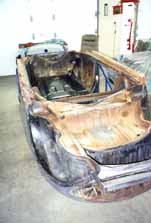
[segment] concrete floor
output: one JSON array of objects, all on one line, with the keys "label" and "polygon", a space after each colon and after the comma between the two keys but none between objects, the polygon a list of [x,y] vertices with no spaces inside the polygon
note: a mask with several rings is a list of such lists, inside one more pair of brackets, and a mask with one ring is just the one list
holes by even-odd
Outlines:
[{"label": "concrete floor", "polygon": [[145,193],[131,200],[113,203],[101,204],[97,204],[83,203],[69,199],[56,191],[45,179],[40,172],[36,162],[33,158],[29,148],[27,144],[22,125],[19,112],[19,106],[17,100],[15,77],[0,77],[0,223],[49,223],[47,222],[56,223],[99,223],[97,222],[105,223],[137,223],[151,223],[151,213],[150,209],[151,203],[151,191]]}]

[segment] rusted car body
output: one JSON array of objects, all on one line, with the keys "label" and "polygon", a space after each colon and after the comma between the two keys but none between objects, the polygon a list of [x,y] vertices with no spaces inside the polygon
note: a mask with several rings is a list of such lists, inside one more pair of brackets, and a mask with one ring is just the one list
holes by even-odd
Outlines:
[{"label": "rusted car body", "polygon": [[98,52],[84,52],[64,51],[64,53],[58,53],[43,55],[33,55],[19,56],[17,59],[17,77],[19,89],[19,98],[24,116],[28,134],[33,151],[41,167],[48,179],[56,189],[69,196],[76,199],[97,202],[114,201],[133,197],[147,190],[151,187],[151,123],[146,117],[147,107],[146,98],[145,75],[138,72]]}]

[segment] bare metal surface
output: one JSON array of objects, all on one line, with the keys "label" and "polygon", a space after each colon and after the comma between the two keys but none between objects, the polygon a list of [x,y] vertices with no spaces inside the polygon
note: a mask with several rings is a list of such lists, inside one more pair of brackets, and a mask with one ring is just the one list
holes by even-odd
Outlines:
[{"label": "bare metal surface", "polygon": [[[83,65],[82,67],[75,64],[72,71],[78,74],[80,71],[81,78],[81,82],[85,81],[85,86],[89,87],[89,79],[91,84],[93,78],[88,78],[94,75],[94,68],[95,60],[100,62],[116,71],[121,80],[123,78],[125,88],[105,97],[101,100],[91,104],[75,104],[67,102],[60,102],[44,100],[35,87],[31,88],[27,80],[27,72],[25,66],[24,59],[17,59],[19,79],[22,97],[26,107],[30,106],[32,115],[35,116],[39,116],[47,120],[52,127],[60,133],[58,143],[70,153],[87,159],[91,164],[91,158],[87,154],[84,148],[95,151],[104,150],[137,142],[143,139],[150,134],[151,128],[151,122],[144,119],[143,112],[141,105],[141,96],[145,83],[143,74],[136,72],[125,66],[101,54],[95,52],[83,54],[78,54],[70,51],[62,60],[54,63],[55,67],[61,66],[60,68],[67,68],[70,60],[74,56],[83,58]],[[89,179],[90,184],[83,188],[80,184],[80,188],[75,186],[69,191],[70,195],[82,200],[87,200],[103,202],[106,201],[112,201],[130,198],[135,196],[147,190],[151,187],[151,180],[150,173],[144,173],[148,176],[144,176],[140,173],[137,177],[136,174],[133,179],[129,176],[125,177],[123,182],[119,177],[116,182],[116,180],[110,178],[110,182],[105,182],[101,183],[99,179],[94,182],[94,179]],[[36,61],[35,69],[39,68]],[[138,96],[137,86],[140,94]],[[45,59],[41,60],[45,63]],[[50,66],[49,68],[54,68]]]},{"label": "bare metal surface", "polygon": [[[40,173],[37,163],[34,159],[26,142],[23,128],[21,122],[18,107],[15,79],[15,77],[4,78],[0,78],[0,99],[1,103],[0,110],[0,223],[46,223],[50,222],[59,223],[77,223],[81,222],[86,223],[99,223],[97,222],[106,223],[150,223],[151,215],[150,209],[151,203],[151,192],[149,191],[134,198],[126,201],[103,204],[98,204],[82,203],[68,198],[55,191]],[[131,191],[125,191],[127,194]]]},{"label": "bare metal surface", "polygon": [[151,160],[148,160],[144,161],[130,164],[120,165],[107,165],[101,166],[101,170],[99,174],[99,178],[103,181],[109,180],[115,178],[121,177],[123,176],[136,174],[138,173],[151,172]]},{"label": "bare metal surface", "polygon": [[126,66],[118,62],[99,52],[93,51],[91,52],[87,51],[86,54],[88,55],[92,55],[90,56],[94,57],[100,61],[104,64],[119,72],[120,73],[122,74],[120,75],[128,76],[133,78],[140,83],[144,84],[145,83],[145,79],[144,74],[139,72],[135,71],[129,67]]},{"label": "bare metal surface", "polygon": [[[60,142],[66,149],[72,153],[83,156],[82,147],[87,148],[94,151],[106,149],[123,145],[140,140],[150,132],[150,122],[143,119],[143,115],[140,103],[140,99],[133,101],[133,97],[132,92],[125,90],[115,93],[101,101],[96,105],[79,105],[71,103],[62,102],[44,101],[42,97],[35,90],[30,88],[26,78],[27,74],[23,59],[17,61],[18,65],[19,78],[23,99],[27,106],[36,100],[41,101],[41,111],[39,115],[48,120],[61,134]],[[94,64],[90,60],[89,55],[95,59],[112,68],[117,71],[130,87],[132,83],[128,78],[132,78],[135,85],[144,84],[144,75],[133,70],[103,55],[96,52],[87,52],[84,64],[80,72],[85,79],[83,79],[85,84],[88,85],[90,84],[86,81],[90,79],[84,76],[92,76],[93,80],[93,73],[92,73]],[[73,52],[69,52],[62,60],[54,63],[56,69],[60,64],[62,68],[67,68],[68,61]],[[38,64],[36,61],[35,68],[36,70],[38,68]],[[42,67],[49,67],[48,62]],[[45,64],[45,59],[41,59]],[[49,114],[44,113],[47,110]],[[92,82],[91,78],[89,82]],[[110,123],[110,126],[107,124]]]}]

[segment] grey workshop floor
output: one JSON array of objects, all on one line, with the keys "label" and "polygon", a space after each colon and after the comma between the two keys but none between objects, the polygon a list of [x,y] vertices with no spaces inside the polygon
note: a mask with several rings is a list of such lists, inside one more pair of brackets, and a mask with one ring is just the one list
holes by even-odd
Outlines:
[{"label": "grey workshop floor", "polygon": [[151,223],[151,191],[145,193],[131,200],[113,203],[103,204],[91,204],[78,202],[65,197],[54,189],[49,184],[41,174],[27,144],[19,114],[19,108],[17,100],[15,77],[0,77],[0,223],[77,223],[135,223],[133,222],[142,223]]}]

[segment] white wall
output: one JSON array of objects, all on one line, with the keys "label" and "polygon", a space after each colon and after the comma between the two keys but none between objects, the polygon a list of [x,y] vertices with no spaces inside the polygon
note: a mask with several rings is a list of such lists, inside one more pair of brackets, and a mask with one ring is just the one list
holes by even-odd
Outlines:
[{"label": "white wall", "polygon": [[[132,52],[133,45],[134,41],[134,34],[136,22],[136,7],[134,3],[126,3],[126,2],[122,4],[123,8],[123,13],[114,15],[113,12],[113,6],[118,5],[119,5],[119,0],[100,0],[100,4],[99,25],[99,51],[104,53],[109,56],[114,57],[119,57],[120,55],[127,54],[131,54]],[[109,8],[108,12],[108,16],[104,15],[104,4],[108,4]],[[130,49],[128,49],[128,44],[127,39],[129,39],[130,35],[130,30],[131,34]],[[131,28],[131,23],[128,21],[131,20],[132,22],[132,26]]]},{"label": "white wall", "polygon": [[[97,1],[95,0],[46,0],[40,1],[34,0],[30,0],[31,9],[31,13],[33,16],[33,24],[32,28],[35,33],[36,40],[45,39],[54,37],[54,33],[56,33],[57,38],[61,38],[65,40],[69,45],[69,49],[75,49],[80,50],[81,37],[83,34],[90,33],[94,34],[96,29],[97,19],[95,16],[95,12],[97,9]],[[56,20],[52,21],[53,14],[55,14],[55,19]]]},{"label": "white wall", "polygon": [[[120,55],[127,55],[132,53],[133,51],[134,42],[135,38],[135,34],[136,20],[137,7],[136,6],[132,1],[132,3],[126,2],[124,4],[123,2],[123,7],[122,22],[121,31],[120,36],[121,34],[120,51]],[[128,43],[127,41],[130,37],[130,42]],[[132,22],[132,23],[130,22],[131,20]],[[131,31],[131,36],[130,34]]]},{"label": "white wall", "polygon": [[[121,25],[122,19],[121,14],[117,15],[113,15],[113,5],[116,5],[120,2],[117,0],[100,0],[100,7],[99,26],[99,51],[104,53],[112,57],[117,57],[115,56],[119,55],[120,48],[119,41],[120,43],[121,34],[122,33],[118,31],[121,29]],[[104,16],[104,4],[106,4],[106,2],[109,6],[108,11],[108,16]]]},{"label": "white wall", "polygon": [[137,39],[146,39],[151,38],[151,27],[150,29],[151,25],[151,0],[140,0],[139,6],[138,17],[137,35]]},{"label": "white wall", "polygon": [[[20,43],[32,41],[32,33],[36,34],[35,35],[35,41],[41,41],[52,38],[56,32],[58,38],[62,38],[69,44],[69,48],[72,49],[79,50],[81,41],[81,35],[88,33],[94,33],[96,29],[96,19],[95,15],[96,7],[96,0],[57,0],[0,0],[0,25],[1,29],[0,40],[0,76],[5,75],[10,75],[15,74],[15,57],[19,42]],[[53,14],[57,15],[55,21],[52,21],[52,16]],[[31,14],[34,20],[31,24],[29,17]]]},{"label": "white wall", "polygon": [[[29,35],[27,27],[28,25],[28,21],[26,13],[26,11],[20,10],[23,6],[23,1],[21,0],[3,0],[5,1],[0,1],[0,25],[1,29],[0,38],[0,76],[5,75],[10,75],[15,74],[15,70],[16,66],[15,62],[15,58],[19,42],[26,41],[28,40]],[[25,9],[25,4],[24,7]]]}]

